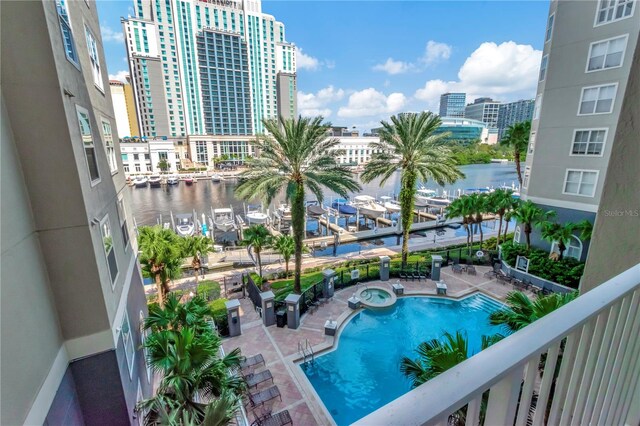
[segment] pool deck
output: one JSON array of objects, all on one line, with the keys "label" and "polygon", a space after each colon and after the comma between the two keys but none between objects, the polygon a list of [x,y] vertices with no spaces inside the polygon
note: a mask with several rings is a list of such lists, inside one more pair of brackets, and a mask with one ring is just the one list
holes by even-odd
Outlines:
[{"label": "pool deck", "polygon": [[[298,343],[308,340],[317,354],[333,347],[341,330],[354,312],[347,306],[347,300],[356,290],[354,286],[336,292],[332,300],[318,307],[302,317],[300,327],[295,330],[273,326],[264,327],[249,298],[240,299],[240,314],[242,335],[224,340],[223,345],[226,352],[239,346],[244,356],[250,356],[260,353],[264,356],[266,368],[270,369],[282,396],[282,401],[276,399],[271,408],[275,412],[287,409],[291,415],[294,425],[333,425],[333,421],[311,385],[302,371],[295,363],[301,358],[298,352]],[[477,275],[453,274],[450,267],[442,268],[441,280],[447,283],[447,297],[458,299],[478,291],[499,300],[504,300],[508,292],[515,289],[511,286],[483,276],[491,267],[476,266]],[[401,284],[405,287],[405,296],[420,295],[436,296],[435,282],[431,280],[413,281],[402,280]],[[329,319],[338,321],[338,331],[335,337],[324,335],[324,324]],[[386,282],[375,281],[366,284],[390,289],[397,280],[393,279]],[[258,390],[270,386],[271,382],[259,386]],[[253,414],[248,409],[249,420],[253,421]]]}]

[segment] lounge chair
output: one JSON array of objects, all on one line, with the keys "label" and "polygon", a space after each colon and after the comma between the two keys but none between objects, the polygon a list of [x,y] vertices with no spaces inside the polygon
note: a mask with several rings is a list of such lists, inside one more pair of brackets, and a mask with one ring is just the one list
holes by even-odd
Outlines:
[{"label": "lounge chair", "polygon": [[240,363],[240,368],[243,369],[247,368],[254,367],[260,364],[265,364],[265,361],[261,353],[256,355],[248,358],[244,358],[246,359]]},{"label": "lounge chair", "polygon": [[426,272],[426,268],[424,272],[421,272],[419,268],[418,270],[418,274],[419,280],[422,279],[426,280],[428,277],[428,273]]},{"label": "lounge chair", "polygon": [[249,374],[243,377],[248,388],[256,387],[260,384],[265,382],[269,380],[273,383],[273,377],[271,372],[268,369],[257,373]]},{"label": "lounge chair", "polygon": [[252,407],[256,407],[272,400],[279,397],[281,401],[282,399],[281,395],[278,388],[278,387],[274,385],[264,390],[250,394],[248,395],[250,403]]},{"label": "lounge chair", "polygon": [[293,422],[288,410],[284,410],[274,414],[267,414],[261,417],[258,417],[252,424],[252,426],[278,426],[293,425]]},{"label": "lounge chair", "polygon": [[407,279],[407,275],[405,271],[403,270],[402,269],[399,273],[400,280],[401,279],[405,279],[405,280]]},{"label": "lounge chair", "polygon": [[506,283],[510,283],[512,280],[512,278],[504,273],[502,270],[498,271],[496,275],[496,279],[504,284]]},{"label": "lounge chair", "polygon": [[412,280],[416,280],[420,281],[420,276],[418,272],[418,271],[415,270],[411,272]]},{"label": "lounge chair", "polygon": [[467,274],[470,275],[476,275],[477,272],[476,271],[475,267],[472,265],[468,265],[467,268]]},{"label": "lounge chair", "polygon": [[463,269],[459,264],[454,264],[453,266],[452,264],[452,269],[453,273],[456,273],[461,274]]}]

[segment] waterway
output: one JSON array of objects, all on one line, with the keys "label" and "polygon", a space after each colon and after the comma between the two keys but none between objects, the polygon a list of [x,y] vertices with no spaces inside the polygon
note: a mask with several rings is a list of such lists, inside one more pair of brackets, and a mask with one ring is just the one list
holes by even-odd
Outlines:
[{"label": "waterway", "polygon": [[[157,223],[161,214],[164,222],[169,221],[170,212],[176,213],[189,213],[195,210],[198,215],[205,213],[209,217],[211,208],[232,207],[236,213],[243,213],[244,202],[235,196],[235,189],[238,184],[236,180],[228,180],[218,183],[214,183],[209,180],[201,180],[196,184],[187,187],[182,181],[179,185],[154,188],[149,187],[143,188],[129,187],[133,212],[137,225],[152,225]],[[423,186],[433,189],[444,189],[448,191],[454,191],[475,188],[495,187],[507,185],[517,184],[517,177],[514,163],[509,163],[462,165],[460,170],[465,174],[465,178],[459,180],[453,184],[441,187],[434,182],[426,182]],[[360,193],[375,196],[388,195],[392,196],[399,191],[400,177],[399,171],[387,181],[384,187],[380,187],[379,182],[375,181],[367,184],[363,184]],[[325,203],[329,203],[336,195],[328,191],[325,195]]]}]

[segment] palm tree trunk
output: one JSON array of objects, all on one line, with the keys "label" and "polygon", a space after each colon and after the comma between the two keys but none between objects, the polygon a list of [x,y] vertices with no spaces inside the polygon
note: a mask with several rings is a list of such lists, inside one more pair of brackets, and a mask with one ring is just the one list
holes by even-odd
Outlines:
[{"label": "palm tree trunk", "polygon": [[262,277],[262,269],[261,254],[261,250],[254,247],[254,250],[256,254],[256,258],[258,265],[258,272],[261,279]]},{"label": "palm tree trunk", "polygon": [[503,233],[505,240],[508,233],[509,222],[507,220],[505,223],[505,228],[504,235]]},{"label": "palm tree trunk", "polygon": [[194,259],[192,262],[192,266],[195,272],[195,293],[197,296],[198,292],[198,287],[199,275],[200,263],[198,259],[197,261],[195,256]]},{"label": "palm tree trunk", "polygon": [[399,196],[400,200],[402,228],[403,232],[402,255],[402,268],[406,267],[408,259],[408,243],[410,231],[412,223],[413,214],[413,210],[415,206],[416,177],[412,170],[404,170],[401,179],[401,188]]},{"label": "palm tree trunk", "polygon": [[526,238],[527,249],[530,249],[531,245],[530,239],[530,235],[532,231],[531,225],[529,223],[525,223],[524,226],[524,230]]},{"label": "palm tree trunk", "polygon": [[499,246],[500,242],[501,231],[502,227],[503,215],[499,215],[499,227],[498,231],[496,247]]},{"label": "palm tree trunk", "polygon": [[483,236],[482,221],[480,221],[478,225],[480,232],[480,250],[482,250],[483,244]]},{"label": "palm tree trunk", "polygon": [[520,185],[520,187],[522,187],[523,179],[522,181],[521,169],[520,158],[520,154],[519,150],[515,149],[514,152],[514,159],[516,167],[517,174]]},{"label": "palm tree trunk", "polygon": [[165,288],[163,283],[159,272],[155,274],[155,281],[157,290],[158,298],[158,303],[160,307],[164,306],[165,298],[166,294],[165,293]]},{"label": "palm tree trunk", "polygon": [[292,220],[292,226],[295,250],[295,261],[294,284],[294,293],[301,294],[301,280],[302,258],[304,231],[304,217],[305,213],[304,206],[304,187],[301,181],[299,182],[292,200],[291,212]]},{"label": "palm tree trunk", "polygon": [[289,274],[289,257],[285,258],[285,278],[288,278]]},{"label": "palm tree trunk", "polygon": [[566,251],[566,246],[562,240],[560,240],[558,244],[559,254],[558,260],[562,260],[564,256],[564,252]]}]

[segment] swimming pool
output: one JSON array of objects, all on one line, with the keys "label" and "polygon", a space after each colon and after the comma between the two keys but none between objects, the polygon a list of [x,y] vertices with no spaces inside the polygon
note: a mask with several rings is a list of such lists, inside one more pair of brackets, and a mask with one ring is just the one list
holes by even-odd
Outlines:
[{"label": "swimming pool", "polygon": [[481,294],[476,294],[459,301],[432,297],[400,297],[392,307],[382,310],[364,310],[355,315],[341,332],[337,349],[317,357],[314,362],[301,367],[336,423],[341,426],[350,424],[397,398],[411,389],[410,381],[398,370],[403,356],[416,357],[414,350],[422,341],[441,337],[444,331],[454,332],[461,329],[467,332],[470,350],[477,354],[480,348],[482,335],[489,335],[500,331],[499,327],[489,326],[488,319],[489,313],[501,308],[501,304]]}]

